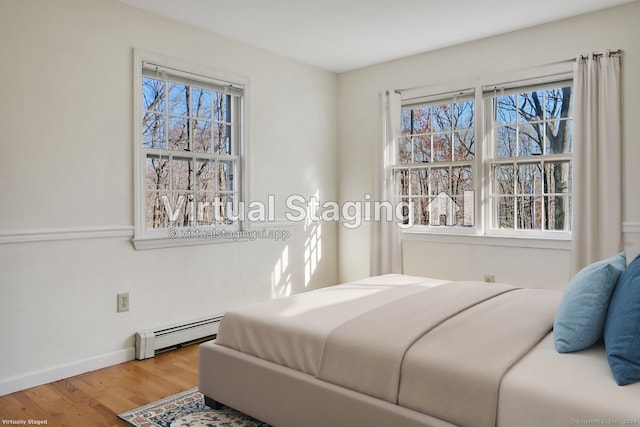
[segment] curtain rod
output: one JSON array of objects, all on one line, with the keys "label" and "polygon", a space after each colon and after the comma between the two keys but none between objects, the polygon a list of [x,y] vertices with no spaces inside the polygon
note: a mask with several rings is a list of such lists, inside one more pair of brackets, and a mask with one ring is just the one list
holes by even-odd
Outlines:
[{"label": "curtain rod", "polygon": [[[562,68],[563,64],[573,67],[569,64],[575,63],[577,59],[576,57],[571,58],[548,64],[544,65],[540,67],[534,67],[537,69],[542,68],[546,69],[547,68],[555,69],[559,67]],[[417,90],[424,89],[424,87],[415,87],[411,88],[395,89],[394,92],[401,95],[404,93]],[[620,55],[623,53],[623,49],[619,49],[614,51],[606,51],[607,55],[611,57],[611,56]],[[449,89],[442,92],[456,92],[456,90],[452,90],[451,84],[444,84]],[[600,57],[604,55],[604,53],[591,53],[595,57]],[[564,74],[568,71],[564,70],[561,70],[557,73],[552,73],[552,75],[560,74]],[[581,55],[580,58],[584,59],[588,59],[588,56]],[[487,79],[481,78],[477,78],[473,80],[485,80]],[[488,86],[494,85],[491,81]],[[522,80],[526,80],[529,78],[526,77]],[[486,85],[483,82],[482,85]]]},{"label": "curtain rod", "polygon": [[[609,57],[616,55],[621,55],[623,52],[622,48],[614,51],[608,51],[606,52]],[[605,54],[603,53],[593,53],[591,54],[594,58],[598,58],[601,57]],[[581,55],[580,58],[584,60],[588,59],[590,57],[588,56]]]}]

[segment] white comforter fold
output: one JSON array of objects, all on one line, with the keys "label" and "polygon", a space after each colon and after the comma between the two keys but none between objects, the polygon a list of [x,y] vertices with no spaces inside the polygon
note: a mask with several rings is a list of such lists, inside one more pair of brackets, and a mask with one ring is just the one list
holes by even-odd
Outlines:
[{"label": "white comforter fold", "polygon": [[503,293],[474,306],[451,318],[424,336],[407,350],[402,365],[398,404],[405,407],[434,416],[459,426],[480,427],[495,426],[496,422],[499,386],[507,371],[547,335],[552,328],[554,316],[560,296],[558,292],[529,289],[519,289],[513,292]]},{"label": "white comforter fold", "polygon": [[400,372],[405,353],[420,338],[446,320],[473,306],[505,292],[516,290],[513,286],[504,285],[480,286],[475,282],[452,282],[442,286],[425,289],[370,310],[340,325],[329,334],[325,342],[318,370],[317,378],[393,403],[397,403],[400,380]]},{"label": "white comforter fold", "polygon": [[556,307],[560,296],[557,292],[516,288],[512,286],[479,282],[452,282],[398,275],[387,275],[300,294],[292,297],[256,304],[227,312],[220,326],[217,343],[314,376],[322,380],[416,410],[460,426],[478,427],[495,426],[499,385],[504,374],[551,330]]}]

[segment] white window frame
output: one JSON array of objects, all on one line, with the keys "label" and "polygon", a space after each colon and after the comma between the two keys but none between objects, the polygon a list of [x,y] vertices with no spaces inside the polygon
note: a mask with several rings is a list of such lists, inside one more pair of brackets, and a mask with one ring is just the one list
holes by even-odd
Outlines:
[{"label": "white window frame", "polygon": [[[492,228],[488,193],[492,164],[491,115],[485,113],[491,102],[485,95],[490,89],[523,87],[556,82],[565,82],[573,79],[573,60],[488,77],[476,78],[455,83],[450,83],[411,89],[399,90],[402,106],[415,104],[421,99],[444,99],[457,93],[472,90],[474,94],[476,137],[475,141],[476,153],[473,173],[475,194],[474,227],[441,227],[415,226],[401,230],[404,237],[412,240],[426,240],[446,243],[483,244],[510,246],[569,249],[571,237],[571,231],[502,230]],[[401,164],[392,166],[402,168]],[[398,150],[397,144],[394,150]]]},{"label": "white window frame", "polygon": [[[423,105],[436,105],[440,102],[447,104],[467,100],[474,100],[474,122],[478,121],[477,112],[477,106],[473,88],[465,88],[459,89],[454,92],[440,91],[448,87],[436,89],[434,94],[413,98],[402,103],[402,107],[414,107],[419,108]],[[476,154],[473,160],[455,160],[434,162],[401,164],[397,163],[393,165],[393,169],[398,170],[408,170],[410,175],[413,170],[450,168],[461,167],[471,165],[473,172],[474,192],[478,192],[475,183],[478,179],[480,169],[478,160],[480,156],[477,154],[479,145],[478,133],[475,138],[476,150]],[[440,234],[456,234],[471,235],[476,233],[477,217],[474,217],[474,226],[470,227],[459,227],[420,225],[415,225],[407,229],[407,232],[426,232]],[[396,202],[399,202],[406,197],[399,195],[397,191],[392,191],[393,196],[397,198]],[[478,197],[474,194],[474,215],[478,212],[477,207],[477,201]],[[416,197],[423,198],[426,197],[410,195],[407,197],[412,200]],[[452,139],[452,152],[454,151],[453,138]],[[397,142],[404,137],[396,138]],[[397,144],[394,152],[398,152]],[[476,133],[478,128],[476,123],[475,131]],[[454,129],[445,133],[454,132]],[[430,194],[431,198],[436,194]]]},{"label": "white window frame", "polygon": [[[247,153],[248,137],[248,128],[247,101],[249,89],[249,82],[246,78],[151,52],[134,49],[133,54],[133,107],[134,207],[134,237],[132,241],[136,250],[218,243],[238,241],[237,239],[214,238],[216,231],[229,233],[248,230],[249,224],[240,214],[240,220],[232,226],[220,225],[203,227],[148,229],[146,222],[145,179],[145,165],[147,152],[154,151],[143,146],[142,118],[142,87],[143,69],[153,67],[165,70],[175,79],[183,78],[192,82],[221,87],[229,87],[236,95],[238,105],[236,109],[239,115],[234,131],[236,135],[237,167],[236,174],[234,178],[238,197],[236,201],[241,207],[248,198],[248,157]],[[188,234],[196,228],[199,232]]]}]

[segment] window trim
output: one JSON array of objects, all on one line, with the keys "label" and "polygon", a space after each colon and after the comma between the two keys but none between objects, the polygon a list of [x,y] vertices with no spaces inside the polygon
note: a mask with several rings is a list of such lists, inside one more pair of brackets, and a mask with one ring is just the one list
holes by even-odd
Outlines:
[{"label": "window trim", "polygon": [[[475,207],[473,227],[442,227],[416,226],[402,230],[402,234],[420,236],[420,240],[435,236],[435,240],[448,236],[452,238],[480,237],[494,240],[502,239],[507,246],[511,246],[515,240],[527,247],[527,242],[542,241],[571,241],[571,231],[502,230],[490,228],[489,207],[483,206],[489,202],[488,186],[479,182],[489,182],[491,171],[491,146],[489,140],[491,129],[491,117],[486,113],[487,93],[502,88],[506,90],[523,86],[531,86],[572,81],[575,61],[571,60],[516,71],[429,86],[397,90],[401,99],[401,107],[414,105],[426,101],[451,98],[460,94],[468,94],[471,89],[474,97],[476,128],[476,152],[482,155],[475,155],[474,164]],[[396,167],[395,162],[391,167]]]},{"label": "window trim", "polygon": [[[239,180],[238,187],[238,202],[249,200],[249,157],[248,153],[249,131],[248,101],[250,89],[250,83],[247,78],[237,75],[140,49],[133,49],[133,149],[134,173],[133,182],[134,234],[132,242],[136,250],[207,244],[238,241],[238,239],[217,239],[211,238],[203,239],[175,236],[169,236],[168,229],[165,236],[159,236],[157,230],[149,232],[146,228],[145,208],[146,209],[144,185],[145,181],[144,169],[142,165],[144,150],[142,144],[142,81],[144,64],[153,64],[171,71],[172,75],[182,76],[195,82],[200,81],[206,84],[217,86],[229,86],[233,95],[237,95],[239,90],[243,91],[238,97],[240,117],[237,128],[238,136],[237,154],[240,159],[238,169]],[[250,225],[248,221],[239,220],[238,231],[248,231]],[[220,226],[218,227],[200,227],[205,230],[229,230],[228,227]]]}]

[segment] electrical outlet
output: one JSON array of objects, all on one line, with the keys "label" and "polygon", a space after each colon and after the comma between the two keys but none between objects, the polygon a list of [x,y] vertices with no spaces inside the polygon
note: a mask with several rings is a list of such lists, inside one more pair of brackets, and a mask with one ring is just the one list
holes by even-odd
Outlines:
[{"label": "electrical outlet", "polygon": [[117,294],[117,312],[124,312],[129,311],[130,300],[129,299],[129,293],[119,293],[121,294]]},{"label": "electrical outlet", "polygon": [[495,281],[495,276],[490,274],[485,274],[484,279],[485,282],[490,283],[494,283]]}]

